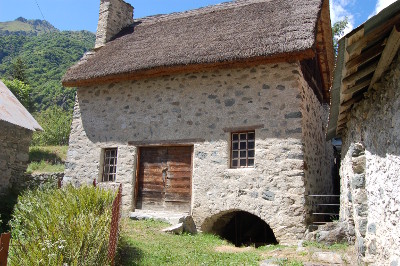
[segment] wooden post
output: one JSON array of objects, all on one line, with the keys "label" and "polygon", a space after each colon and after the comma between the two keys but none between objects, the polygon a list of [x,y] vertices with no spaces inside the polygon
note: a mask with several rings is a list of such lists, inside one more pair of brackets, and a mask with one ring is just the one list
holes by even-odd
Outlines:
[{"label": "wooden post", "polygon": [[0,239],[0,266],[7,266],[7,260],[8,256],[9,244],[11,236],[11,233],[2,233]]}]

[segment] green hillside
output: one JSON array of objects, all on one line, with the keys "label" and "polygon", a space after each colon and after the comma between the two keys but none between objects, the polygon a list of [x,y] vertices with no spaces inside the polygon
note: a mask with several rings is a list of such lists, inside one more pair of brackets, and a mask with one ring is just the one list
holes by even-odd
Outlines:
[{"label": "green hillside", "polygon": [[7,22],[0,22],[0,36],[6,36],[11,34],[18,35],[38,35],[44,33],[56,32],[60,31],[48,22],[43,20],[28,20],[24,18],[20,17],[15,20]]},{"label": "green hillside", "polygon": [[[95,34],[87,31],[59,31],[50,25],[48,29],[54,28],[55,30],[47,32],[40,31],[40,34],[28,34],[30,29],[26,34],[22,34],[22,27],[18,31],[0,37],[0,78],[11,78],[12,66],[17,58],[21,59],[25,66],[25,72],[28,83],[32,89],[32,98],[34,105],[36,111],[44,110],[53,105],[58,105],[69,111],[73,108],[75,90],[70,88],[63,88],[61,84],[61,78],[67,69],[81,58],[83,54],[94,46],[95,38]],[[0,28],[6,25],[11,25],[10,22],[1,22]],[[43,25],[49,22],[41,21],[40,25]],[[13,22],[20,22],[25,19],[21,19]]]}]

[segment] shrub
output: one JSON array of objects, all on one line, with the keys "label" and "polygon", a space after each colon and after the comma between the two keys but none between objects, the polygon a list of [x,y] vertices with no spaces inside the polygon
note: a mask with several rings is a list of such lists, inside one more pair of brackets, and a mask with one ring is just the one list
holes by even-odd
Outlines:
[{"label": "shrub", "polygon": [[69,136],[71,128],[72,116],[72,112],[66,111],[58,106],[53,106],[49,108],[36,114],[35,113],[35,118],[42,127],[44,132],[35,132],[33,135],[32,145],[41,145],[39,146],[48,145],[68,145]]},{"label": "shrub", "polygon": [[80,188],[75,188],[70,185],[60,189],[40,189],[26,192],[18,198],[18,202],[14,210],[13,217],[10,223],[12,231],[13,246],[11,246],[9,259],[10,265],[110,265],[107,257],[112,208],[112,203],[115,193],[97,188],[84,186]]}]

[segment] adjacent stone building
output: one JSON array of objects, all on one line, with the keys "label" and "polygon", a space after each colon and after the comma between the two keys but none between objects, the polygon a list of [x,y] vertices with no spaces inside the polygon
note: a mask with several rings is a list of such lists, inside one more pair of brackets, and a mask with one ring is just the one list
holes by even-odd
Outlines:
[{"label": "adjacent stone building", "polygon": [[332,102],[328,137],[341,136],[343,141],[341,159],[341,201],[340,220],[348,225],[348,234],[355,234],[360,263],[365,263],[375,265],[400,265],[400,138],[399,134],[400,124],[400,32],[399,28],[400,14],[400,2],[397,1],[348,34],[340,41],[338,59],[332,91]]},{"label": "adjacent stone building", "polygon": [[0,152],[0,193],[4,193],[11,185],[12,182],[18,182],[18,178],[26,171],[29,157],[28,155],[30,143],[32,139],[32,132],[43,129],[40,126],[23,106],[5,85],[0,80]]},{"label": "adjacent stone building", "polygon": [[145,210],[173,210],[191,213],[198,228],[219,233],[238,212],[249,213],[266,222],[279,243],[289,243],[301,239],[311,220],[311,204],[306,203],[306,195],[332,193],[332,146],[325,138],[333,57],[328,0],[266,0],[236,1],[185,12],[131,20],[133,7],[120,0],[101,0],[100,16],[95,50],[85,55],[79,63],[68,70],[63,79],[64,86],[78,86],[64,180],[75,183],[90,183],[95,179],[102,184],[123,184],[123,206],[126,211]]}]

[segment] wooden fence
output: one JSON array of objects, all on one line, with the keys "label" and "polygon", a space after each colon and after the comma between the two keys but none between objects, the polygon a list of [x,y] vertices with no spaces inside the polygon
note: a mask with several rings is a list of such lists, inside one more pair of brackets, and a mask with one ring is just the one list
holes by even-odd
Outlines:
[{"label": "wooden fence", "polygon": [[110,261],[112,266],[114,266],[116,252],[118,239],[118,234],[119,226],[121,215],[122,190],[122,185],[121,183],[118,189],[117,195],[113,202],[112,211],[112,215],[110,231],[109,242],[108,253],[108,257]]},{"label": "wooden fence", "polygon": [[11,234],[12,233],[2,233],[0,237],[0,266],[5,266],[7,265],[7,261],[8,255],[9,245]]}]

